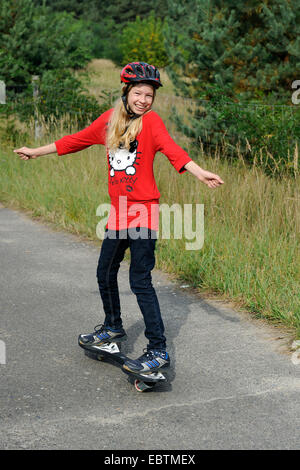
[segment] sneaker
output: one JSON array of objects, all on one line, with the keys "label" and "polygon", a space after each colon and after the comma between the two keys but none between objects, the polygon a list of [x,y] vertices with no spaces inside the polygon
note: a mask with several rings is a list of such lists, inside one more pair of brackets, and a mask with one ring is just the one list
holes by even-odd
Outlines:
[{"label": "sneaker", "polygon": [[170,366],[170,360],[169,355],[166,351],[152,350],[144,350],[144,354],[136,360],[132,360],[130,359],[125,362],[123,366],[124,369],[130,372],[137,373],[150,374],[156,372],[160,369],[166,368]]},{"label": "sneaker", "polygon": [[94,333],[86,334],[81,334],[78,339],[80,344],[87,346],[100,346],[106,343],[111,342],[120,342],[126,340],[127,338],[126,332],[123,328],[119,329],[114,329],[110,327],[107,327],[103,325],[97,325],[94,329]]}]

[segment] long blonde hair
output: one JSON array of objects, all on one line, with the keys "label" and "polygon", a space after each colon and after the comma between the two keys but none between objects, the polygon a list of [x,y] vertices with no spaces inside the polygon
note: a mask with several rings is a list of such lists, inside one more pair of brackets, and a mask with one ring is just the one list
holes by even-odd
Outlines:
[{"label": "long blonde hair", "polygon": [[[121,97],[116,103],[108,125],[106,140],[106,145],[109,150],[117,150],[119,147],[126,148],[129,150],[131,142],[135,140],[137,135],[141,132],[142,128],[142,115],[135,119],[131,119],[126,110],[123,103]],[[127,95],[131,89],[134,85],[129,85]],[[155,95],[155,88],[154,90],[153,102]],[[124,87],[123,92],[125,91],[126,87]]]}]

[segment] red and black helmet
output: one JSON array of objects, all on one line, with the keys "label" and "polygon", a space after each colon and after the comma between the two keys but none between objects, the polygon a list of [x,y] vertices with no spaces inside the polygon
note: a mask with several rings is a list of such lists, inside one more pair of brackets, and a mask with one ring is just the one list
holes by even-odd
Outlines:
[{"label": "red and black helmet", "polygon": [[130,84],[142,82],[148,83],[158,88],[161,86],[163,86],[160,81],[160,74],[158,70],[155,66],[142,62],[131,62],[124,67],[121,72],[121,82],[124,82],[126,84]]}]

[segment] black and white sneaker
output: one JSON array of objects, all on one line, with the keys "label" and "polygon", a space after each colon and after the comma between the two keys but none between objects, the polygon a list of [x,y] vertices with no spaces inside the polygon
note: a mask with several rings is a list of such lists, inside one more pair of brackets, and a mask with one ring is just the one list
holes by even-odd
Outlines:
[{"label": "black and white sneaker", "polygon": [[127,371],[134,373],[143,374],[150,374],[158,371],[158,370],[166,368],[170,366],[170,359],[169,355],[166,351],[152,350],[145,350],[143,355],[138,358],[137,360],[133,360],[129,359],[124,363],[123,368]]},{"label": "black and white sneaker", "polygon": [[119,329],[115,329],[102,325],[98,325],[94,328],[95,332],[88,334],[83,334],[79,335],[78,340],[81,345],[90,347],[94,346],[98,347],[104,344],[112,342],[121,342],[126,340],[127,338],[126,332],[123,328]]}]

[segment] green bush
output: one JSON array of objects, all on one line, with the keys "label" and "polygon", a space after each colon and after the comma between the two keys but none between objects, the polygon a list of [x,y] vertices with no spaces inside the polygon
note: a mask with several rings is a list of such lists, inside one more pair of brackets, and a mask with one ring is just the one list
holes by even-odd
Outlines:
[{"label": "green bush", "polygon": [[122,59],[124,64],[134,61],[143,61],[157,66],[158,67],[163,67],[167,65],[168,59],[164,44],[163,29],[164,31],[165,23],[159,18],[155,18],[154,13],[150,13],[152,14],[143,20],[137,15],[136,21],[128,23],[121,35],[120,49],[122,54]]},{"label": "green bush", "polygon": [[42,80],[40,86],[40,92],[37,101],[37,109],[39,114],[42,115],[47,124],[51,123],[55,124],[68,114],[68,124],[72,127],[76,124],[79,129],[84,127],[97,118],[100,114],[106,110],[105,104],[100,106],[95,97],[89,96],[79,80],[69,71],[48,71],[43,74]]},{"label": "green bush", "polygon": [[[0,108],[0,113],[7,118],[7,133],[14,137],[19,128],[16,121],[29,122],[35,116],[39,115],[39,119],[48,125],[50,129],[63,117],[68,115],[68,125],[81,127],[97,117],[102,111],[95,98],[87,96],[80,82],[70,70],[79,69],[85,66],[91,58],[91,43],[92,33],[86,28],[86,24],[81,20],[76,20],[71,13],[61,12],[54,12],[44,4],[36,7],[33,0],[3,0],[0,4],[0,79],[5,81],[7,88],[7,104]],[[32,77],[37,74],[40,78],[39,89],[39,97],[33,100]]]},{"label": "green bush", "polygon": [[258,101],[247,102],[235,101],[222,89],[217,86],[212,85],[207,87],[206,98],[198,101],[196,111],[192,109],[188,124],[183,124],[182,120],[179,115],[174,118],[180,130],[191,137],[196,147],[201,143],[205,149],[213,153],[217,147],[226,151],[222,153],[224,158],[242,156],[245,161],[251,164],[256,163],[260,166],[269,174],[280,174],[287,171],[293,174],[298,171],[297,154],[294,159],[296,144],[299,149],[300,135],[299,121],[300,117],[300,106],[278,104],[274,104],[271,96],[269,96],[269,104],[265,104]]},{"label": "green bush", "polygon": [[29,124],[34,116],[41,122],[47,125],[49,131],[53,131],[62,119],[66,131],[76,128],[80,129],[86,126],[95,119],[110,106],[105,102],[100,106],[95,97],[87,95],[86,91],[79,80],[68,70],[64,71],[51,70],[44,73],[38,84],[39,93],[37,97],[33,99],[33,91],[32,86],[27,87],[24,92],[16,94],[8,91],[8,95],[7,104],[0,108],[1,115],[4,115],[10,124],[9,133],[14,134],[13,117],[17,117],[22,122]]}]

